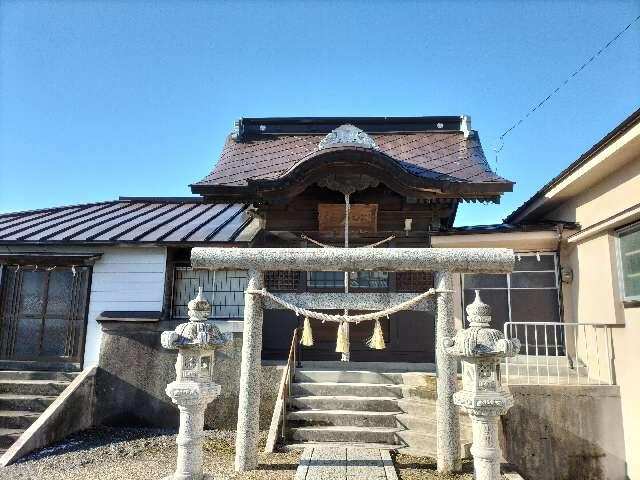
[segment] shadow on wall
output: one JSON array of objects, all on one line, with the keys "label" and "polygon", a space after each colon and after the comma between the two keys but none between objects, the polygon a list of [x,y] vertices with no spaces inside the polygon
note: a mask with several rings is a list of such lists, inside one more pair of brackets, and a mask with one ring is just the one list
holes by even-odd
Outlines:
[{"label": "shadow on wall", "polygon": [[[148,426],[164,428],[177,428],[179,420],[179,411],[165,392],[166,385],[175,379],[175,363],[178,352],[161,348],[160,335],[162,331],[174,329],[178,322],[164,321],[155,323],[135,322],[104,322],[96,387],[96,424],[116,426]],[[216,352],[214,371],[214,380],[221,385],[221,395],[210,403],[205,413],[205,428],[236,429],[242,341],[242,333],[232,333],[228,344]],[[276,397],[281,371],[275,366],[264,366],[262,370],[262,387],[260,411],[260,429],[268,429]]]},{"label": "shadow on wall", "polygon": [[505,458],[516,467],[524,477],[539,480],[627,480],[619,391],[617,386],[565,386],[513,385],[510,388],[516,403],[502,419],[505,444],[503,450]]}]

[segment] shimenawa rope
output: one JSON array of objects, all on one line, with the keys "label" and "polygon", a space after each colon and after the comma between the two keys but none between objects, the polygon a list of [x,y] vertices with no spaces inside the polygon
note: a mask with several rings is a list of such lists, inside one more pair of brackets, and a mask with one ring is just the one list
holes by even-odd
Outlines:
[{"label": "shimenawa rope", "polygon": [[249,294],[258,294],[268,298],[286,309],[294,311],[297,315],[309,318],[314,318],[322,321],[358,323],[357,322],[374,320],[389,316],[400,311],[409,309],[431,295],[443,293],[452,293],[452,290],[436,289],[432,288],[410,299],[383,310],[364,314],[354,315],[350,315],[328,314],[302,308],[295,305],[277,296],[265,289],[257,290],[245,290]]}]

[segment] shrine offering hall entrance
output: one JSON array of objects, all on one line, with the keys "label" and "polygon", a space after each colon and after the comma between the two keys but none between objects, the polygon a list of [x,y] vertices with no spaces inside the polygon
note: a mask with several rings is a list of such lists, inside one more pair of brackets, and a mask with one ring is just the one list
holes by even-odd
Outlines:
[{"label": "shrine offering hall entrance", "polygon": [[[365,343],[372,335],[372,321],[349,325],[351,361],[434,363],[434,322],[433,306],[426,301],[413,310],[400,311],[380,320],[386,346],[383,350],[370,349]],[[180,258],[173,265],[172,318],[177,319],[186,318],[187,302],[196,295],[198,288],[202,287],[204,295],[212,305],[211,319],[222,321],[243,319],[245,292],[247,285],[247,271],[213,271],[194,269]],[[350,294],[387,295],[401,294],[404,300],[435,287],[432,272],[407,271],[402,272],[351,272],[349,284]],[[300,299],[293,298],[297,294],[324,294],[339,293],[343,291],[344,273],[340,272],[267,271],[264,276],[266,288],[277,295],[287,297],[294,303],[302,305]],[[263,339],[262,358],[266,360],[282,360],[287,358],[293,330],[303,325],[304,318],[289,310],[268,308],[263,311]],[[337,323],[310,319],[315,345],[308,347],[300,346],[299,351],[303,360],[333,361],[341,359],[336,350]],[[344,312],[338,310],[318,308],[326,313],[335,314]],[[367,313],[354,309],[350,314]]]},{"label": "shrine offering hall entrance", "polygon": [[[350,349],[350,361],[361,362],[402,362],[433,363],[435,359],[435,322],[433,313],[426,311],[402,311],[380,321],[386,345],[386,349],[380,350],[371,349],[365,342],[372,336],[372,322],[364,322],[350,325],[349,333]],[[274,360],[286,358],[290,344],[293,328],[302,327],[302,320],[289,310],[264,310],[262,359]],[[300,345],[298,352],[301,361],[335,361],[340,359],[340,353],[336,352],[337,323],[331,322],[322,323],[318,320],[310,319],[315,345],[307,347]],[[327,310],[326,313],[338,314],[343,312]],[[350,311],[354,315],[367,312],[361,311]]]},{"label": "shrine offering hall entrance", "polygon": [[38,368],[71,367],[75,364],[79,367],[83,352],[90,267],[83,266],[65,267],[42,267],[7,265],[2,270],[2,278],[0,296],[0,361],[9,362],[22,362]]}]

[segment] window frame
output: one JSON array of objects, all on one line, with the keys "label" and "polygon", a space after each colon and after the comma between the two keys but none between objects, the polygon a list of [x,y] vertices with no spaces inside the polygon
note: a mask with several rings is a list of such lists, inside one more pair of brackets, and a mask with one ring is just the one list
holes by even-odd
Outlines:
[{"label": "window frame", "polygon": [[628,224],[615,230],[614,235],[615,239],[616,259],[616,273],[621,300],[625,306],[640,306],[640,295],[626,296],[624,277],[625,276],[622,258],[621,236],[631,233],[640,232],[640,221],[637,221],[630,224]]},{"label": "window frame", "polygon": [[[559,268],[559,260],[557,252],[553,251],[525,252],[515,252],[516,257],[534,256],[538,255],[543,256],[552,256],[554,261],[554,267],[553,271],[555,278],[555,286],[549,287],[511,287],[511,277],[512,273],[544,273],[552,272],[552,270],[523,270],[506,273],[506,287],[495,287],[481,288],[478,290],[503,290],[507,292],[508,312],[508,322],[514,321],[512,317],[512,299],[511,290],[556,290],[558,310],[558,317],[560,322],[563,322],[562,310],[561,283]],[[465,289],[464,278],[467,274],[463,273],[460,277],[461,297],[463,324],[468,325],[466,310],[466,306],[464,303],[464,294],[465,290],[475,290],[470,288]]]},{"label": "window frame", "polygon": [[[4,263],[0,265],[0,302],[5,288],[9,288],[7,284],[8,276],[5,271],[9,268],[18,267],[26,271],[47,271],[46,288],[43,295],[48,296],[50,273],[57,268],[74,270],[72,268],[84,269],[86,280],[83,290],[72,286],[71,297],[81,295],[85,298],[75,306],[82,309],[82,314],[72,321],[68,311],[65,320],[78,322],[78,326],[81,330],[79,337],[75,339],[76,345],[68,348],[77,349],[74,355],[62,355],[58,356],[40,355],[32,357],[8,358],[2,349],[7,348],[4,337],[0,336],[0,361],[13,361],[22,362],[27,361],[52,363],[71,366],[73,371],[81,371],[84,366],[84,360],[88,330],[89,311],[91,302],[92,284],[94,270],[93,263],[99,256],[93,258],[83,255],[78,256],[80,261],[69,262],[52,255],[51,257],[43,256],[40,261],[34,262],[29,259],[16,257],[14,263]],[[3,315],[4,305],[0,305],[0,315]],[[41,317],[46,321],[46,308]],[[4,322],[0,316],[0,328]],[[42,338],[43,332],[41,332],[40,344],[42,344]],[[69,342],[70,338],[66,338],[64,342]],[[21,295],[21,286],[20,292],[13,295]]]}]

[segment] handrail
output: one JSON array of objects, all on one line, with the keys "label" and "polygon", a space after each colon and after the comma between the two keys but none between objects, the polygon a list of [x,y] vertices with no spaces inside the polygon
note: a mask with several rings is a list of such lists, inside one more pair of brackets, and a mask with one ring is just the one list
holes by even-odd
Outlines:
[{"label": "handrail", "polygon": [[292,334],[292,338],[286,365],[283,370],[277,395],[266,444],[265,447],[265,453],[273,453],[277,442],[279,430],[282,438],[285,437],[287,405],[287,399],[291,392],[291,385],[295,372],[297,354],[296,356],[297,343],[299,328],[295,328]]},{"label": "handrail", "polygon": [[279,396],[282,402],[282,417],[281,438],[286,438],[286,416],[288,404],[288,399],[291,395],[291,385],[295,374],[296,364],[297,338],[299,329],[297,326],[293,331],[287,362],[283,376],[284,382],[281,382]]}]

